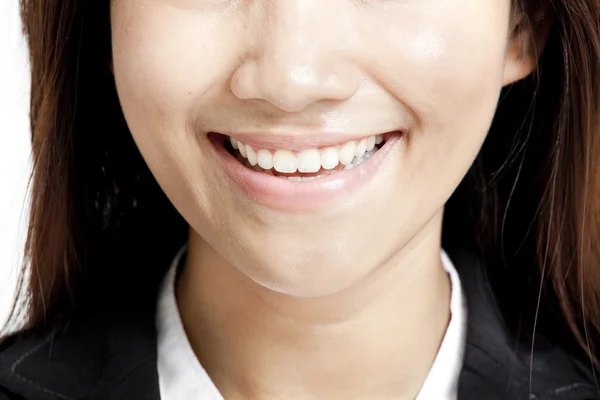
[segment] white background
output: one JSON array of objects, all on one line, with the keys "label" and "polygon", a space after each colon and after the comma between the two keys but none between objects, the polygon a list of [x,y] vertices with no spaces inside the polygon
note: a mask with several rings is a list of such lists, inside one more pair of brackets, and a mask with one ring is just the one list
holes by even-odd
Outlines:
[{"label": "white background", "polygon": [[28,118],[29,71],[25,41],[22,35],[19,17],[19,0],[0,0],[0,328],[4,323],[13,299],[17,273],[22,263],[22,249],[26,233],[27,204],[26,197],[30,163],[29,123]]}]

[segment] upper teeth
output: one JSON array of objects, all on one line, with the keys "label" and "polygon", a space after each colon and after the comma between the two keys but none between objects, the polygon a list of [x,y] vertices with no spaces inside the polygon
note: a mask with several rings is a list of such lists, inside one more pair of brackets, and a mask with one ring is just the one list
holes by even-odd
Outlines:
[{"label": "upper teeth", "polygon": [[303,150],[299,153],[281,149],[273,151],[265,149],[255,149],[233,138],[229,138],[233,148],[238,150],[241,155],[253,166],[257,165],[266,170],[274,168],[276,171],[284,173],[293,173],[297,171],[307,173],[312,173],[317,172],[322,168],[328,170],[335,168],[340,162],[345,165],[351,164],[355,157],[360,159],[367,152],[372,151],[376,144],[383,143],[383,135],[373,135],[356,141],[350,141],[340,145],[327,147],[320,149],[315,148]]}]

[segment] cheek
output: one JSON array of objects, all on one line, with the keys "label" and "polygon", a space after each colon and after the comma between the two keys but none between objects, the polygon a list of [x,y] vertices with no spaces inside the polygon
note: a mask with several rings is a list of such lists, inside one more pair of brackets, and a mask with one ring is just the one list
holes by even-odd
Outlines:
[{"label": "cheek", "polygon": [[401,101],[412,114],[413,123],[410,148],[406,155],[406,162],[411,164],[413,173],[425,179],[413,179],[414,185],[431,184],[432,180],[444,185],[457,185],[470,166],[486,135],[494,115],[501,89],[508,32],[509,6],[507,1],[487,0],[457,0],[453,1],[432,1],[405,17],[402,24],[385,21],[387,29],[382,47],[386,49],[386,56],[370,54],[369,58],[381,60],[374,64],[372,74],[379,77],[385,88]]},{"label": "cheek", "polygon": [[[236,21],[224,14],[216,12],[200,12],[196,9],[186,9],[179,4],[173,7],[169,2],[148,2],[129,0],[113,0],[111,7],[111,18],[114,74],[120,102],[131,133],[145,160],[159,183],[172,202],[185,212],[194,208],[193,199],[203,205],[207,219],[215,218],[208,212],[216,206],[203,188],[210,186],[216,194],[220,189],[214,173],[202,162],[205,149],[197,144],[191,119],[196,115],[201,101],[211,91],[222,90],[229,74],[236,53],[232,46],[244,46],[234,39]],[[221,192],[221,199],[228,195]]]},{"label": "cheek", "polygon": [[212,90],[220,90],[230,74],[238,49],[244,46],[238,39],[237,21],[224,13],[208,12],[171,5],[166,1],[159,6],[151,4],[144,7],[140,1],[114,1],[111,11],[113,54],[115,76],[125,113],[141,112],[151,115],[166,116],[165,121],[183,123],[193,113],[199,98]]},{"label": "cheek", "polygon": [[493,109],[501,87],[507,36],[508,8],[504,2],[493,0],[458,0],[454,1],[429,2],[429,7],[424,7],[404,18],[401,24],[387,21],[385,38],[386,56],[388,60],[375,64],[381,69],[375,72],[385,82],[386,88],[392,92],[414,112],[417,121],[423,128],[440,120],[456,117],[462,118],[467,112],[473,117],[481,106]]}]

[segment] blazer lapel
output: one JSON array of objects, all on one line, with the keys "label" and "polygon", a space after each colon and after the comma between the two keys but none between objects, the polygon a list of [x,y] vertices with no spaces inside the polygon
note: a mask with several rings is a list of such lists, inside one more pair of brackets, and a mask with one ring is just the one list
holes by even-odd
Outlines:
[{"label": "blazer lapel", "polygon": [[594,381],[592,373],[576,359],[557,346],[547,342],[541,334],[536,335],[536,346],[533,359],[531,357],[531,350],[524,344],[518,342],[505,323],[485,276],[483,267],[477,258],[465,252],[450,254],[460,275],[466,298],[468,313],[467,335],[464,362],[459,381],[458,400],[513,400],[517,399],[532,400],[600,399],[599,390],[591,383]]},{"label": "blazer lapel", "polygon": [[44,400],[48,399],[79,400],[131,399],[160,400],[156,362],[156,337],[152,318],[117,316],[113,314],[105,317],[99,316],[75,320],[54,329],[43,337],[27,337],[22,334],[9,340],[3,347],[0,358],[0,384],[12,392],[27,399]]}]

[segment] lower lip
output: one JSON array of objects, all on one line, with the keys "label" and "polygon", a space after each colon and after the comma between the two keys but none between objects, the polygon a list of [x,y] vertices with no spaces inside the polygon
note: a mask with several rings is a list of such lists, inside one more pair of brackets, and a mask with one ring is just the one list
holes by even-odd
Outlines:
[{"label": "lower lip", "polygon": [[285,211],[297,211],[313,209],[330,204],[341,196],[353,194],[372,179],[373,173],[384,164],[394,146],[402,138],[401,134],[395,133],[386,135],[384,145],[375,153],[361,164],[349,170],[343,170],[325,177],[306,182],[295,182],[251,169],[243,165],[220,144],[212,140],[222,167],[234,183],[250,198],[268,207]]}]

